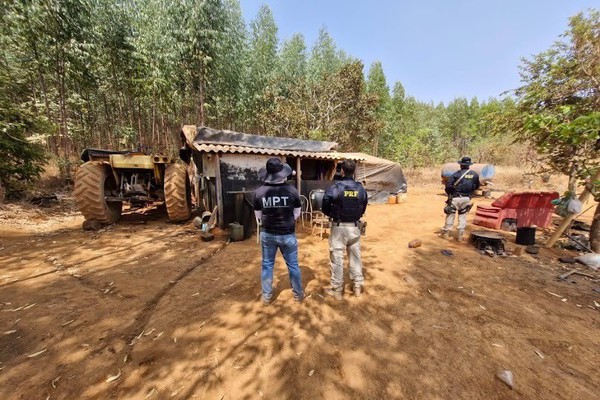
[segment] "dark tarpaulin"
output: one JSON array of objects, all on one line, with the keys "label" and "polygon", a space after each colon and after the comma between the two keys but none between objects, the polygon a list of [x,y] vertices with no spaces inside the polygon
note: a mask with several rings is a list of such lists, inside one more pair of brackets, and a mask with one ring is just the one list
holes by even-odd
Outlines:
[{"label": "dark tarpaulin", "polygon": [[370,203],[385,203],[390,194],[403,193],[407,191],[407,183],[401,167],[398,163],[388,160],[360,153],[348,153],[351,155],[360,156],[364,159],[358,163],[355,175],[356,180],[364,184],[366,190],[369,196]]},{"label": "dark tarpaulin", "polygon": [[313,152],[328,152],[333,150],[337,147],[337,143],[311,140],[304,140],[289,138],[271,137],[244,133],[240,133],[226,130],[218,130],[206,127],[199,127],[196,132],[193,142],[197,144],[213,144],[239,146],[273,149]]}]

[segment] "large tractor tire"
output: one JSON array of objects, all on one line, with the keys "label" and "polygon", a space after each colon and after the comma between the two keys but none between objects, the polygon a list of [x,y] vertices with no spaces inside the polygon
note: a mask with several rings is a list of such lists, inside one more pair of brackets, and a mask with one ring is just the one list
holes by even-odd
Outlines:
[{"label": "large tractor tire", "polygon": [[104,223],[111,223],[115,222],[120,218],[122,209],[122,202],[106,202],[105,197],[106,193],[117,188],[117,184],[112,173],[110,166],[101,162],[90,161],[82,165],[77,171],[74,188],[74,194],[77,206],[87,221],[98,221]]},{"label": "large tractor tire", "polygon": [[165,200],[168,216],[171,221],[185,221],[189,219],[191,215],[191,188],[186,167],[181,164],[170,164],[165,168],[164,185]]}]

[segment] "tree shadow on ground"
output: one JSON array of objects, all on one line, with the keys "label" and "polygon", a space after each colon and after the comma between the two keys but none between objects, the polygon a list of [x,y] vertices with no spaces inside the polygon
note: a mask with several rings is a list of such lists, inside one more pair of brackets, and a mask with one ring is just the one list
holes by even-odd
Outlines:
[{"label": "tree shadow on ground", "polygon": [[[598,379],[599,343],[596,333],[600,326],[597,311],[566,304],[543,291],[567,293],[571,302],[587,300],[572,287],[549,280],[553,272],[541,268],[537,260],[487,259],[466,245],[440,241],[430,234],[422,236],[423,247],[406,250],[406,236],[367,237],[362,241],[367,293],[360,297],[347,296],[340,302],[325,296],[323,290],[329,283],[328,241],[304,232],[299,233],[301,271],[306,292],[310,294],[303,304],[293,302],[287,271],[280,254],[277,258],[274,284],[278,299],[268,307],[260,302],[260,247],[252,240],[227,245],[222,241],[203,244],[189,225],[168,225],[159,220],[146,225],[120,224],[92,239],[89,233],[76,231],[60,234],[60,245],[46,238],[47,247],[27,249],[17,243],[0,262],[11,264],[23,258],[35,263],[54,253],[65,268],[54,273],[3,287],[1,324],[17,333],[0,336],[0,394],[4,397],[98,398],[335,399],[415,398],[422,399],[461,398],[594,398]],[[513,392],[495,378],[496,372],[511,369],[518,384]],[[446,258],[439,251],[447,247],[456,254]],[[45,348],[45,353],[28,357]]]}]

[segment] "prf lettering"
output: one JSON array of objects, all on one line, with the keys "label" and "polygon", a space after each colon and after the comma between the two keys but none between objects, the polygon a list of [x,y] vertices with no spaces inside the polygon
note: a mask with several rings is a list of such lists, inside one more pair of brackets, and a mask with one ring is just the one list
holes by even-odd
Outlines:
[{"label": "prf lettering", "polygon": [[288,205],[288,201],[289,197],[287,196],[273,196],[271,197],[267,197],[262,199],[263,207],[266,208],[275,207],[273,208],[283,207],[287,207]]},{"label": "prf lettering", "polygon": [[344,197],[358,197],[358,191],[346,190],[344,192]]}]

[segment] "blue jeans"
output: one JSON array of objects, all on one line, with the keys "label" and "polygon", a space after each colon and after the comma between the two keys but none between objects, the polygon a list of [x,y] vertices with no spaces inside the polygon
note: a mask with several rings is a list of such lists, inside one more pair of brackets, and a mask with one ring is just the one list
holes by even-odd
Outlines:
[{"label": "blue jeans", "polygon": [[272,296],[272,286],[275,257],[278,249],[281,251],[287,266],[293,294],[295,299],[302,299],[303,293],[301,278],[301,274],[298,263],[298,243],[295,234],[280,235],[268,233],[264,231],[260,233],[260,238],[262,249],[262,269],[261,276],[263,297],[267,300],[270,300]]}]

